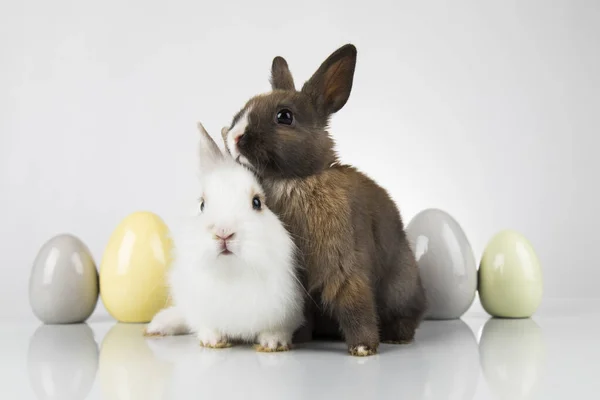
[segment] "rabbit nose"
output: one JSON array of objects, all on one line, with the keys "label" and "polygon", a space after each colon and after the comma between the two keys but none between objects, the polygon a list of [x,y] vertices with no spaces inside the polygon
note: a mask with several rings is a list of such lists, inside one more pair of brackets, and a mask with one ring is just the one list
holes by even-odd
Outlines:
[{"label": "rabbit nose", "polygon": [[225,241],[232,239],[234,237],[235,233],[231,233],[229,234],[224,232],[220,232],[222,233],[215,234],[216,238],[220,240]]}]

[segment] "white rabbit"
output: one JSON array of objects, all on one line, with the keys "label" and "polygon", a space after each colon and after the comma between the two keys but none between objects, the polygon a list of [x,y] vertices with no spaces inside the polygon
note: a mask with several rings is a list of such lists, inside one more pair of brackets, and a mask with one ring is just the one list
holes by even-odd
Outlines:
[{"label": "white rabbit", "polygon": [[263,189],[253,173],[226,154],[222,153],[202,125],[198,123],[200,134],[200,165],[201,195],[198,206],[198,214],[187,219],[180,230],[173,231],[174,257],[168,276],[170,293],[174,305],[158,313],[147,327],[146,335],[171,335],[194,333],[202,346],[218,348],[228,346],[234,341],[259,343],[258,349],[264,351],[280,351],[290,349],[293,332],[303,324],[303,289],[297,277],[296,249],[289,233],[274,213],[266,207]]}]

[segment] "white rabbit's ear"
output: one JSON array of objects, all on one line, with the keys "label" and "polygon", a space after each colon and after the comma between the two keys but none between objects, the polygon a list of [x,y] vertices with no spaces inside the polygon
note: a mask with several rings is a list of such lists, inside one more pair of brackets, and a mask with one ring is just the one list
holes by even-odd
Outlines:
[{"label": "white rabbit's ear", "polygon": [[198,122],[197,126],[200,133],[200,142],[199,146],[200,164],[201,172],[208,171],[213,168],[219,163],[223,160],[223,155],[217,145],[205,129],[202,123]]}]

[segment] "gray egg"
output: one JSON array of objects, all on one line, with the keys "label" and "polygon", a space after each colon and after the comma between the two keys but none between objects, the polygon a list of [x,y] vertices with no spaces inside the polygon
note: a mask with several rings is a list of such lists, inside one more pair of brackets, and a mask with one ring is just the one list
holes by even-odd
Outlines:
[{"label": "gray egg", "polygon": [[99,288],[97,268],[88,248],[81,240],[71,234],[61,234],[50,239],[43,245],[34,261],[29,282],[29,301],[33,312],[38,319],[47,324],[58,324],[79,323],[85,321],[91,315],[95,308],[99,297]]},{"label": "gray egg", "polygon": [[429,305],[428,311],[426,315],[426,319],[453,319],[460,318],[471,305],[475,297],[477,288],[477,272],[476,263],[471,246],[464,232],[456,220],[447,213],[438,209],[427,209],[417,214],[410,222],[406,229],[409,241],[416,257]]}]

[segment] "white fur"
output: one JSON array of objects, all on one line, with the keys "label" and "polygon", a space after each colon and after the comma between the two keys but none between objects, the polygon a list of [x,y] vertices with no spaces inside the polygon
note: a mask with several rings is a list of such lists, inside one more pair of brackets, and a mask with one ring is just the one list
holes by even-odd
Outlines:
[{"label": "white fur", "polygon": [[248,159],[239,153],[236,140],[242,135],[244,134],[249,122],[248,120],[248,116],[251,111],[251,107],[248,107],[236,123],[227,133],[225,140],[228,148],[232,157],[242,164],[248,166],[252,168],[252,166]]},{"label": "white fur", "polygon": [[148,326],[146,332],[151,334],[163,336],[187,334],[190,332],[188,327],[179,309],[175,307],[170,307],[159,311]]},{"label": "white fur", "polygon": [[[219,161],[207,166],[201,172],[201,196],[204,200],[204,211],[187,219],[181,226],[172,228],[172,236],[174,243],[174,259],[168,277],[171,295],[176,308],[159,313],[148,327],[148,333],[168,333],[181,330],[182,320],[203,344],[212,346],[231,340],[257,341],[270,349],[290,345],[292,334],[303,322],[303,290],[297,278],[294,257],[295,248],[291,237],[280,221],[263,203],[260,211],[253,210],[252,201],[254,194],[263,195],[261,186],[250,171],[226,155]],[[221,248],[214,235],[223,232],[236,234],[227,248],[234,254],[226,255],[220,254]],[[201,152],[201,157],[210,158]]]},{"label": "white fur", "polygon": [[356,349],[356,354],[359,356],[365,356],[369,355],[369,353],[366,347],[364,346],[358,346]]}]

